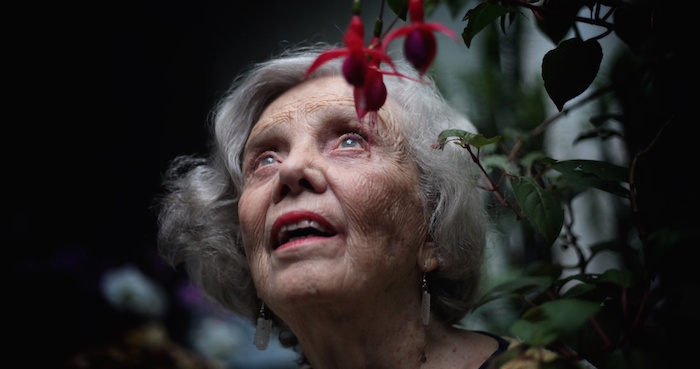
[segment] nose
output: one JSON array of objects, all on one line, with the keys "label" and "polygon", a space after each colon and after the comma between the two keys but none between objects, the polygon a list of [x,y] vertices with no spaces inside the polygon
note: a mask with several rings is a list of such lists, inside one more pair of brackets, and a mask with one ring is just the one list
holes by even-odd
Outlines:
[{"label": "nose", "polygon": [[327,182],[324,171],[324,160],[309,150],[293,150],[289,154],[280,164],[278,171],[278,181],[273,196],[273,201],[276,203],[281,201],[284,197],[291,196],[295,196],[307,191],[314,193],[323,193],[327,187]]}]

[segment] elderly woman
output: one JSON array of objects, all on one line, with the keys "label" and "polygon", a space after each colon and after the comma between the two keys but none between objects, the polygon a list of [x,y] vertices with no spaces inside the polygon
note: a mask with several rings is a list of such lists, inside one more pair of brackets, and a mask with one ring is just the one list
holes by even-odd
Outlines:
[{"label": "elderly woman", "polygon": [[[311,47],[290,51],[250,69],[219,104],[214,118],[212,154],[209,158],[181,157],[173,162],[165,182],[167,191],[161,202],[159,241],[160,252],[173,265],[184,264],[189,274],[206,294],[227,308],[258,323],[255,342],[264,349],[270,331],[277,332],[282,344],[300,351],[300,363],[315,368],[481,368],[509,345],[499,337],[458,327],[478,289],[485,244],[485,212],[471,159],[457,148],[432,149],[440,131],[450,128],[475,130],[469,122],[449,107],[432,84],[389,75],[384,78],[389,95],[371,125],[357,119],[351,86],[343,79],[339,60],[327,63],[305,79],[305,71],[324,48]],[[416,76],[408,64],[397,62],[396,69],[403,74]]]}]

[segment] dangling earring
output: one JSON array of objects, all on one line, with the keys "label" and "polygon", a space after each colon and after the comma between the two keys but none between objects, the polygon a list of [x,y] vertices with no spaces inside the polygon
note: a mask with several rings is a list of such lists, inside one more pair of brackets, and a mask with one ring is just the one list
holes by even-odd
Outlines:
[{"label": "dangling earring", "polygon": [[256,347],[260,350],[265,350],[270,342],[270,337],[272,329],[272,320],[265,317],[265,306],[263,302],[259,313],[256,326],[256,330],[254,336],[254,342]]},{"label": "dangling earring", "polygon": [[431,297],[428,291],[426,278],[426,274],[424,271],[422,279],[422,287],[421,285],[422,293],[422,308],[421,313],[422,321],[424,325],[428,325],[430,320],[430,308],[431,300],[430,302]]}]

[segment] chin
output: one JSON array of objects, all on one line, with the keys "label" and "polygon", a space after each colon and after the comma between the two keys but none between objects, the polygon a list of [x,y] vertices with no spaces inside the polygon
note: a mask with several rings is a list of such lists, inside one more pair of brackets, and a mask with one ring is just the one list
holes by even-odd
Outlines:
[{"label": "chin", "polygon": [[346,270],[338,265],[318,265],[323,263],[313,263],[313,265],[297,265],[291,266],[275,274],[273,278],[273,284],[268,292],[268,299],[279,301],[279,304],[286,307],[291,307],[299,305],[318,304],[318,302],[325,300],[337,300],[342,290],[342,282],[344,278],[336,273]]}]

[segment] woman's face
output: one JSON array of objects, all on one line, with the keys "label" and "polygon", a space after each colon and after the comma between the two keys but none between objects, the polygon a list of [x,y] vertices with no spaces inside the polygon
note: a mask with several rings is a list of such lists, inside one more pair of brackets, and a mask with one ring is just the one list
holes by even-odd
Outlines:
[{"label": "woman's face", "polygon": [[286,92],[269,105],[253,128],[245,146],[243,158],[244,184],[238,208],[245,250],[256,287],[261,298],[275,311],[323,300],[334,301],[352,301],[363,294],[394,294],[418,291],[417,253],[427,236],[427,227],[418,193],[418,171],[404,152],[401,131],[389,99],[379,113],[380,117],[373,129],[357,121],[351,89],[341,77],[324,77],[308,81]]}]

